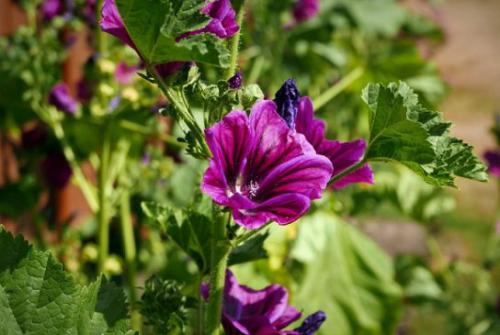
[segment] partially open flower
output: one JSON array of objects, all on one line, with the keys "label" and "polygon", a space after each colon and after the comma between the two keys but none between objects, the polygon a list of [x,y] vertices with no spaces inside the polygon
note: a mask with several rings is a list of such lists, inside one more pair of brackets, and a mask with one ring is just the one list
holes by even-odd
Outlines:
[{"label": "partially open flower", "polygon": [[78,106],[78,102],[70,95],[68,86],[63,83],[59,83],[53,87],[50,93],[49,92],[48,102],[59,110],[65,113],[70,114],[75,114],[77,110]]},{"label": "partially open flower", "polygon": [[202,191],[212,197],[216,203],[231,208],[236,223],[248,229],[257,229],[272,220],[280,224],[287,224],[296,220],[308,210],[312,199],[319,199],[333,172],[332,165],[326,157],[317,154],[304,136],[290,129],[277,112],[277,105],[272,101],[260,101],[253,107],[250,117],[243,111],[233,111],[212,127],[206,130],[206,139],[213,156],[202,182]]},{"label": "partially open flower", "polygon": [[[330,160],[333,165],[334,170],[333,177],[337,176],[361,161],[364,155],[366,148],[366,142],[362,139],[349,142],[343,142],[326,139],[325,132],[326,127],[324,121],[314,118],[314,110],[312,102],[308,96],[300,97],[298,90],[293,80],[287,80],[283,86],[278,92],[275,100],[277,103],[280,114],[292,130],[304,135],[307,140],[314,148],[318,154],[325,156]],[[333,184],[333,188],[341,188],[353,183],[373,183],[373,173],[369,165],[367,164],[345,176]],[[294,92],[285,94],[282,92]]]}]

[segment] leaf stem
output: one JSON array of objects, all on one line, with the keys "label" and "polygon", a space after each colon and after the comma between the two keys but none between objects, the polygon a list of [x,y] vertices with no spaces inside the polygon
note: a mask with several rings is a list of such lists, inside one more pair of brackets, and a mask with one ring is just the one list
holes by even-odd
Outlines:
[{"label": "leaf stem", "polygon": [[103,273],[105,269],[105,263],[108,257],[109,247],[109,224],[110,216],[107,195],[108,197],[108,184],[107,179],[111,153],[111,145],[109,135],[109,130],[108,126],[105,126],[103,138],[98,176],[98,199],[99,203],[98,222],[98,238],[99,250],[98,267],[99,273]]},{"label": "leaf stem", "polygon": [[226,70],[225,77],[227,80],[234,76],[236,73],[238,65],[238,61],[240,42],[242,30],[242,26],[245,13],[245,0],[241,0],[241,2],[237,17],[237,22],[239,27],[239,31],[232,37],[231,42],[231,48],[230,65],[228,69]]},{"label": "leaf stem", "polygon": [[344,77],[338,82],[325,91],[321,95],[314,99],[313,103],[316,111],[321,108],[352,84],[360,78],[364,72],[364,68],[358,67],[352,71]]},{"label": "leaf stem", "polygon": [[328,185],[332,185],[336,182],[349,175],[357,170],[367,163],[367,161],[368,160],[364,159],[362,160],[356,164],[346,169],[337,175],[331,178],[331,179],[328,184]]},{"label": "leaf stem", "polygon": [[120,198],[120,218],[122,234],[122,239],[124,250],[124,256],[126,268],[127,282],[129,290],[131,313],[132,328],[136,331],[139,331],[141,323],[140,316],[137,310],[136,277],[136,247],[134,235],[133,225],[131,217],[130,202],[130,193],[126,190],[122,190]]}]

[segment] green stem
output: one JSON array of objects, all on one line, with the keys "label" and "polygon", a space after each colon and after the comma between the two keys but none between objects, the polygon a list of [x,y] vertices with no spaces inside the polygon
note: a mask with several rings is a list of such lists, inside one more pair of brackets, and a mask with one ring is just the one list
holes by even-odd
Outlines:
[{"label": "green stem", "polygon": [[99,250],[98,267],[99,273],[103,273],[105,269],[105,263],[108,257],[109,247],[109,229],[110,217],[108,200],[108,183],[107,179],[111,153],[111,145],[109,137],[109,130],[107,126],[105,126],[100,162],[98,174],[98,199],[99,203],[98,222],[98,238]]},{"label": "green stem", "polygon": [[211,335],[219,335],[221,319],[226,269],[231,248],[227,247],[223,256],[219,255],[221,248],[216,243],[226,236],[226,222],[225,217],[221,217],[212,224],[213,233],[212,235],[214,238],[211,246],[210,275],[209,285],[210,285],[209,301],[206,309],[204,334]]},{"label": "green stem", "polygon": [[362,76],[364,72],[363,68],[356,68],[334,85],[321,94],[319,97],[315,98],[313,103],[316,110],[320,109],[335,97],[356,81]]},{"label": "green stem", "polygon": [[210,151],[205,141],[203,132],[197,123],[188,107],[184,101],[182,94],[168,87],[164,80],[157,72],[154,66],[148,65],[148,70],[154,77],[160,88],[171,104],[174,106],[180,117],[186,124],[193,134],[200,146],[202,153],[205,157],[210,157]]},{"label": "green stem", "polygon": [[131,217],[130,202],[130,197],[128,191],[123,190],[121,194],[120,199],[120,216],[122,235],[122,239],[124,250],[124,256],[126,268],[127,282],[129,290],[130,304],[132,315],[131,319],[132,323],[132,327],[135,331],[139,331],[141,323],[140,316],[137,310],[136,277],[136,247],[134,235],[133,225]]},{"label": "green stem", "polygon": [[94,30],[95,42],[95,51],[101,56],[103,55],[102,54],[106,48],[106,38],[101,29],[100,28],[99,23],[101,20],[101,13],[103,4],[103,0],[97,0],[96,5],[96,22],[98,23],[96,29]]},{"label": "green stem", "polygon": [[57,119],[57,117],[52,115],[54,113],[50,113],[51,119],[49,123],[51,126],[56,137],[61,144],[65,157],[68,161],[70,165],[73,172],[73,177],[75,181],[81,190],[83,194],[86,199],[89,206],[94,213],[97,212],[99,207],[95,191],[93,187],[88,181],[82,171],[70,144],[69,143],[66,138],[64,130],[61,124]]},{"label": "green stem", "polygon": [[229,79],[235,75],[238,65],[238,59],[240,43],[242,29],[242,25],[244,16],[245,1],[241,0],[241,6],[238,12],[237,19],[238,25],[240,28],[237,34],[232,37],[231,42],[231,50],[230,67],[226,71],[225,75],[226,79]]}]

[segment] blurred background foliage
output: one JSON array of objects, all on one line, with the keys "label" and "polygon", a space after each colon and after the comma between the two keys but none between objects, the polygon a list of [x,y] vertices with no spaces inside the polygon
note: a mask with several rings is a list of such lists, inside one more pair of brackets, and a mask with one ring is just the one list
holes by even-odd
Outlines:
[{"label": "blurred background foliage", "polygon": [[[111,142],[110,161],[114,168],[108,177],[111,228],[110,256],[105,267],[114,282],[125,285],[129,264],[124,253],[120,219],[132,214],[138,258],[135,263],[142,287],[151,274],[181,283],[184,291],[196,295],[196,264],[145,215],[141,203],[151,201],[183,208],[199,198],[198,182],[205,167],[183,154],[183,144],[176,141],[182,130],[160,109],[166,106],[149,83],[136,75],[128,84],[116,83],[115,72],[119,61],[131,66],[140,63],[132,51],[113,39],[95,40],[95,22],[78,13],[86,4],[77,0],[72,17],[44,21],[38,16],[38,1],[23,1],[27,23],[0,41],[0,137],[1,153],[0,206],[1,224],[32,239],[39,247],[52,250],[81,283],[95,277],[97,263],[96,216],[91,204],[92,185],[100,181],[96,172],[102,163],[103,141]],[[294,306],[302,306],[306,314],[322,309],[329,315],[321,334],[337,335],[362,334],[500,334],[500,240],[496,225],[496,179],[492,179],[486,187],[460,183],[461,193],[430,186],[404,167],[376,166],[375,186],[357,186],[330,193],[315,204],[311,214],[288,228],[270,227],[267,240],[255,256],[259,261],[233,267],[240,281],[255,288],[277,282],[290,289]],[[439,56],[457,37],[453,24],[484,24],[480,20],[470,23],[460,21],[469,9],[473,18],[500,8],[494,1],[464,1],[322,0],[320,14],[312,20],[292,25],[293,0],[248,0],[239,65],[246,84],[258,83],[266,96],[271,98],[285,79],[295,77],[303,95],[310,95],[318,108],[316,113],[327,122],[331,137],[347,140],[368,135],[368,112],[359,95],[368,82],[405,81],[418,92],[424,104],[436,110],[443,106],[448,117],[457,122],[456,131],[484,150],[493,108],[500,100],[497,91],[490,100],[481,96],[481,86],[453,76],[455,68],[446,65],[446,59],[456,55]],[[62,115],[45,106],[50,89],[62,80],[71,82],[72,95],[80,99],[76,115]],[[69,165],[73,175],[71,183],[53,184],[49,170],[65,169],[60,165]],[[207,81],[216,82],[221,72],[211,66],[199,66]],[[67,62],[77,50],[81,59],[76,81]],[[65,159],[46,168],[47,159],[63,152]],[[470,59],[470,63],[493,62],[487,57]],[[163,285],[150,281],[149,291]],[[85,97],[81,89],[85,86],[92,92]],[[175,296],[175,288],[162,287]],[[458,52],[467,52],[467,41]],[[451,77],[446,85],[442,73]],[[91,188],[87,195],[78,189]],[[474,43],[489,43],[484,38]]]}]

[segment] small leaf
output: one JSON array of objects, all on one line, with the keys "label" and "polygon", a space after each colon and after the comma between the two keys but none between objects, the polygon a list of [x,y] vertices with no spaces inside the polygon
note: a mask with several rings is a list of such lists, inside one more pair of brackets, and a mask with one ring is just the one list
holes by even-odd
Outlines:
[{"label": "small leaf", "polygon": [[269,236],[269,232],[258,235],[248,240],[241,245],[235,248],[231,253],[229,259],[229,266],[240,264],[257,260],[267,258],[267,253],[264,247],[264,243]]},{"label": "small leaf", "polygon": [[455,186],[454,179],[458,176],[481,181],[487,181],[486,168],[474,154],[471,146],[458,139],[450,137],[448,130],[451,124],[443,121],[441,113],[430,110],[422,106],[418,101],[418,97],[406,83],[392,83],[387,86],[380,84],[370,84],[363,90],[363,98],[371,111],[370,122],[370,140],[366,156],[367,160],[388,160],[400,162],[421,176],[430,184],[438,186]]}]

